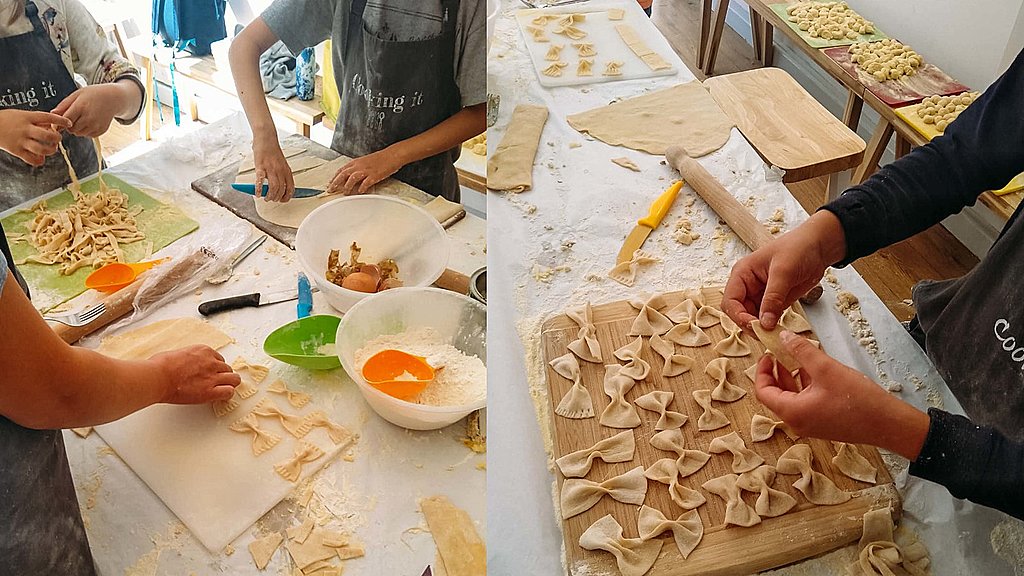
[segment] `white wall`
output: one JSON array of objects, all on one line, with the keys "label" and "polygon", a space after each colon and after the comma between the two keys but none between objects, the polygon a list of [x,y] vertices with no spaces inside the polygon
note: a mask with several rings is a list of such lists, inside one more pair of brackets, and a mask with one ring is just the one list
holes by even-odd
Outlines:
[{"label": "white wall", "polygon": [[1021,0],[995,0],[975,1],[953,0],[848,0],[848,4],[866,18],[875,22],[883,31],[909,45],[931,62],[965,84],[979,90],[991,84],[1004,70],[1004,58],[1022,6]]}]

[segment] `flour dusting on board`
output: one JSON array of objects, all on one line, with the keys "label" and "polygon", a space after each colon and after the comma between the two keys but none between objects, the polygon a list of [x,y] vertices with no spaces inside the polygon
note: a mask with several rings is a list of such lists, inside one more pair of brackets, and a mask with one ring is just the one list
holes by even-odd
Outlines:
[{"label": "flour dusting on board", "polygon": [[416,403],[433,406],[460,406],[478,402],[486,398],[486,368],[482,360],[476,356],[467,355],[449,343],[433,328],[423,327],[392,335],[381,335],[365,343],[363,347],[355,352],[355,364],[362,367],[370,357],[385,349],[395,349],[411,354],[438,360],[442,368],[436,371],[435,378],[415,399]]}]

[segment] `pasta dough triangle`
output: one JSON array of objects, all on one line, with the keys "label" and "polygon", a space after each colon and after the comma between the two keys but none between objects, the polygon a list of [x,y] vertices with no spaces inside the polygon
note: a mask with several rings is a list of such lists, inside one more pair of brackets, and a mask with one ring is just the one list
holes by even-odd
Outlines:
[{"label": "pasta dough triangle", "polygon": [[832,463],[838,468],[847,476],[859,481],[874,484],[876,480],[877,469],[862,455],[856,445],[839,442],[833,442],[832,445],[837,451],[837,455],[832,459]]}]

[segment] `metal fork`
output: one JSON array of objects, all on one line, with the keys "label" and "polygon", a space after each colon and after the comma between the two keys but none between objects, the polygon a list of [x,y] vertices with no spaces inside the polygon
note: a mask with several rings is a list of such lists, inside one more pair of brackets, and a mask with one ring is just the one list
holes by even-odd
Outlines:
[{"label": "metal fork", "polygon": [[80,312],[71,312],[63,314],[49,315],[43,315],[43,320],[58,322],[66,325],[70,327],[79,327],[87,325],[99,317],[106,312],[106,305],[102,302],[87,310]]}]

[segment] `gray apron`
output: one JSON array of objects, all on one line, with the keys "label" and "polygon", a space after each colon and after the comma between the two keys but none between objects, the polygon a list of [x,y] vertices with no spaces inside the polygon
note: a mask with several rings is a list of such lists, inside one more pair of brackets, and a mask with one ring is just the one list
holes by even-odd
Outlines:
[{"label": "gray apron", "polygon": [[[354,158],[382,150],[390,145],[422,133],[452,116],[461,109],[461,99],[453,68],[459,0],[442,0],[444,19],[442,34],[433,38],[413,41],[394,41],[382,39],[368,30],[362,18],[367,0],[353,0],[348,18],[345,46],[339,46],[341,66],[339,71],[341,107],[332,142],[332,149]],[[460,145],[452,149],[404,166],[393,177],[433,195],[458,202],[461,197],[454,163],[460,155]]]},{"label": "gray apron", "polygon": [[[95,576],[95,571],[60,430],[37,430],[25,428],[0,415],[0,504],[0,574],[27,575]],[[56,71],[48,57],[60,64],[52,45],[32,44],[29,51],[21,51],[27,44],[18,44],[16,51],[7,51],[13,47],[0,38],[0,52],[5,56],[0,62],[0,77],[18,66],[11,61],[21,60],[26,69]],[[5,236],[0,226],[0,249],[22,287],[28,289],[15,269]],[[35,5],[29,2],[27,11],[35,27],[40,27]],[[26,84],[38,83],[38,77],[33,80],[28,77]],[[70,79],[61,63],[60,69]],[[4,359],[15,363],[18,359]]]},{"label": "gray apron", "polygon": [[[26,5],[26,14],[32,23],[33,31],[23,34],[0,39],[0,95],[6,96],[0,100],[0,107],[31,111],[50,111],[78,88],[65,66],[42,24],[35,4],[29,0]],[[0,212],[69,183],[70,179],[65,161],[59,153],[49,156],[42,167],[33,167],[8,152],[0,150]],[[94,148],[90,139],[78,137],[66,132],[63,136],[63,143],[80,178],[97,172],[97,162]]]},{"label": "gray apron", "polygon": [[924,335],[924,348],[951,390],[975,423],[992,426],[1011,439],[1024,442],[1024,281],[1024,257],[1021,252],[1024,242],[1024,222],[1019,208],[1004,227],[999,237],[986,256],[966,275],[957,279],[942,281],[924,281],[915,286],[913,296],[920,328]]}]

